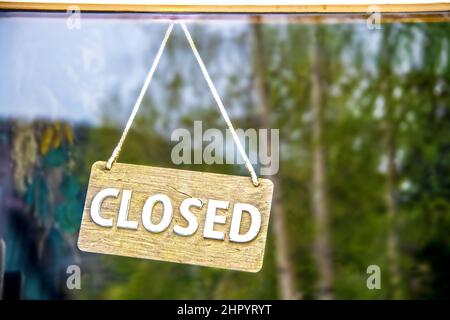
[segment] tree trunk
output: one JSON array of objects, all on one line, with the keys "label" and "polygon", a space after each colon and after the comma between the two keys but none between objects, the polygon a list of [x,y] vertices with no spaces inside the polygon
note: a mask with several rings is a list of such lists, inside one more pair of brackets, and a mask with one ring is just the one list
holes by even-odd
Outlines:
[{"label": "tree trunk", "polygon": [[398,243],[396,227],[397,206],[396,199],[396,171],[395,158],[396,150],[394,138],[392,131],[392,127],[391,120],[386,119],[385,140],[385,145],[387,153],[386,199],[386,203],[388,212],[388,227],[389,227],[387,243],[387,255],[389,267],[391,294],[391,298],[398,299],[399,295],[398,287],[400,279],[400,274],[398,262]]},{"label": "tree trunk", "polygon": [[385,195],[388,218],[387,258],[388,260],[390,296],[394,299],[400,298],[399,284],[400,282],[400,275],[398,251],[398,239],[396,226],[397,212],[398,212],[396,196],[397,172],[395,161],[397,149],[395,139],[395,135],[394,103],[392,95],[392,83],[387,82],[392,78],[392,71],[390,66],[391,60],[390,58],[395,46],[396,42],[392,37],[391,26],[385,26],[383,33],[383,47],[380,70],[381,77],[379,80],[381,83],[381,91],[384,97],[385,105],[385,113],[383,121],[385,152],[387,156],[386,191]]},{"label": "tree trunk", "polygon": [[327,191],[326,168],[322,133],[323,103],[322,98],[325,93],[324,86],[321,76],[320,62],[320,50],[318,40],[318,35],[319,31],[316,25],[312,33],[310,44],[311,49],[310,56],[312,66],[311,79],[311,100],[312,122],[312,159],[313,163],[312,180],[312,209],[315,225],[315,229],[314,256],[318,270],[318,289],[317,298],[326,300],[334,298],[332,287],[333,281],[333,270],[330,244],[329,215]]},{"label": "tree trunk", "polygon": [[3,290],[3,285],[4,277],[5,267],[6,261],[5,263],[6,257],[6,247],[4,242],[3,239],[0,238],[0,300],[2,300]]},{"label": "tree trunk", "polygon": [[[288,234],[286,226],[284,211],[280,196],[281,192],[281,186],[278,178],[275,174],[272,178],[274,185],[274,195],[272,203],[271,228],[275,241],[277,277],[280,298],[286,300],[300,299],[300,295],[297,290],[296,279],[294,270],[289,252],[289,245]],[[261,124],[263,128],[270,129],[270,111],[268,97],[268,93],[265,80],[265,64],[263,56],[264,49],[261,23],[255,23],[252,31],[253,39],[254,82],[258,103],[258,111]],[[268,154],[271,154],[271,137],[269,131],[268,140]]]}]

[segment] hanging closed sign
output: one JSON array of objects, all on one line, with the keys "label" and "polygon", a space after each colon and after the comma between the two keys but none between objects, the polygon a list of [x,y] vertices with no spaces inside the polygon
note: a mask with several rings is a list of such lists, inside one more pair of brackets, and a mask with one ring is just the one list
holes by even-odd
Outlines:
[{"label": "hanging closed sign", "polygon": [[247,177],[116,163],[123,143],[135,116],[172,29],[172,23],[168,29],[139,97],[120,140],[108,162],[99,161],[93,164],[90,177],[78,241],[78,246],[82,251],[175,262],[254,272],[259,271],[262,266],[274,184],[268,179],[258,179],[238,139],[220,99],[185,25],[181,24],[194,53],[223,116],[234,137],[239,151],[251,175],[251,180]]}]

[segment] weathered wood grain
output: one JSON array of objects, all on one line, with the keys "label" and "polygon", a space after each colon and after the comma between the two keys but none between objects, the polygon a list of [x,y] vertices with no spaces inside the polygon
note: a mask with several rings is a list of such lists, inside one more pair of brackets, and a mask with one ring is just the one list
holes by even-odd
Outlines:
[{"label": "weathered wood grain", "polygon": [[[110,171],[105,170],[105,162],[96,162],[92,167],[77,247],[84,251],[199,265],[253,272],[259,271],[262,267],[273,189],[273,183],[267,179],[260,179],[260,187],[254,187],[249,177],[235,176],[116,163]],[[91,199],[103,188],[115,188],[132,190],[132,194],[128,219],[138,221],[138,230],[117,228],[116,224],[120,203],[121,195],[116,199],[112,198],[106,199],[101,208],[101,215],[105,218],[113,218],[113,228],[102,227],[93,222],[90,215]],[[258,234],[252,241],[245,243],[230,242],[228,238],[233,206],[237,202],[251,204],[261,212],[261,228]],[[147,197],[158,193],[165,194],[171,199],[174,211],[172,222],[166,230],[160,233],[152,233],[145,229],[142,223],[142,210]],[[210,199],[230,201],[229,210],[218,210],[217,214],[227,216],[225,225],[215,224],[214,230],[225,232],[225,240],[208,239],[203,237],[203,233],[207,204]],[[180,215],[179,206],[183,200],[191,197],[201,199],[205,205],[200,209],[190,208],[198,220],[199,227],[196,233],[190,236],[180,236],[173,232],[173,225],[187,226],[187,221]],[[152,221],[157,224],[162,214],[162,204],[154,206]],[[241,233],[245,233],[250,224],[250,216],[244,213],[242,217]]]}]

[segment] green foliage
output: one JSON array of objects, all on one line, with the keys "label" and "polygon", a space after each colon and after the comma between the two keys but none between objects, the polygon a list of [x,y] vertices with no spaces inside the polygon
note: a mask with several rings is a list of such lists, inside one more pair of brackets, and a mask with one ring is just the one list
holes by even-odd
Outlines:
[{"label": "green foliage", "polygon": [[[292,259],[303,298],[314,298],[318,274],[311,254],[315,235],[311,211],[311,153],[310,76],[312,65],[309,53],[312,30],[318,35],[320,74],[324,87],[324,131],[333,263],[335,269],[334,288],[337,299],[383,299],[392,297],[395,290],[405,298],[449,297],[450,217],[450,58],[450,32],[449,24],[401,24],[383,25],[381,30],[369,30],[362,24],[337,25],[277,24],[263,26],[264,49],[260,52],[266,65],[265,81],[268,91],[272,128],[280,128],[280,192],[287,220]],[[94,283],[91,288],[82,291],[81,296],[114,299],[142,298],[211,299],[265,299],[278,297],[273,235],[269,233],[264,267],[259,274],[251,274],[159,262],[113,257],[93,258],[85,283]],[[164,65],[168,77],[162,87],[166,92],[158,92],[167,106],[156,108],[157,101],[150,97],[143,106],[121,154],[119,161],[151,165],[173,166],[170,161],[170,128],[181,127],[192,128],[194,120],[202,119],[204,127],[225,128],[198,70],[186,66],[195,62],[189,60],[182,65]],[[251,43],[251,33],[248,28],[243,28],[224,44],[218,41],[222,34],[206,26],[195,28],[195,36],[201,39],[199,48],[214,72],[215,80],[225,81],[228,103],[241,106],[241,113],[231,119],[241,128],[259,126],[253,100],[249,99],[252,77],[241,64],[251,65],[251,54],[245,44]],[[88,129],[87,145],[82,147],[84,158],[78,169],[80,178],[86,184],[90,163],[108,158],[119,137],[121,125]],[[393,225],[387,214],[387,174],[382,165],[388,151],[386,141],[392,140],[396,157],[395,199],[398,209]],[[394,289],[390,283],[389,261],[387,257],[387,241],[391,231],[399,238],[399,260],[401,280]],[[366,268],[374,263],[382,269],[382,290],[368,290],[366,286]],[[239,172],[238,166],[183,165],[178,168],[233,173]],[[180,36],[168,48],[170,57],[186,56],[189,49]],[[186,107],[187,102],[183,97],[183,89],[201,93],[197,106]],[[236,50],[242,59],[224,66],[222,53]]]}]

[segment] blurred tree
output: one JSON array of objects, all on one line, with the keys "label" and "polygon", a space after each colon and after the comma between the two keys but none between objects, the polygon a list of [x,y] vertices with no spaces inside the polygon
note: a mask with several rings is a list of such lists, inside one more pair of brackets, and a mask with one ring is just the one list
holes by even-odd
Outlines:
[{"label": "blurred tree", "polygon": [[[271,178],[274,185],[274,193],[271,212],[272,226],[272,233],[275,240],[277,278],[279,290],[279,298],[287,300],[300,298],[298,291],[296,277],[292,263],[292,257],[290,251],[289,233],[286,227],[285,214],[281,197],[281,186],[277,174]],[[264,54],[265,50],[261,23],[261,19],[256,19],[252,27],[253,41],[253,57],[255,92],[257,97],[256,102],[258,110],[261,126],[270,130],[273,126],[270,120],[270,114],[272,111],[269,105],[268,91],[266,81],[266,76],[265,72],[266,64],[264,60]],[[271,136],[269,133],[267,142],[268,148],[267,153],[272,154],[279,150],[271,150]]]},{"label": "blurred tree", "polygon": [[397,151],[397,127],[401,123],[401,119],[395,118],[394,112],[399,113],[398,111],[401,106],[395,104],[393,97],[393,91],[395,87],[395,83],[397,79],[392,72],[392,63],[395,52],[395,47],[398,42],[398,32],[391,30],[397,26],[389,25],[385,25],[383,29],[382,38],[383,45],[379,57],[378,74],[379,94],[378,98],[383,111],[382,120],[384,140],[384,153],[386,156],[386,182],[385,195],[388,219],[387,255],[389,267],[390,291],[394,299],[401,298],[400,287],[399,289],[401,273],[399,263],[397,222],[398,218],[397,198],[397,167],[396,163]]},{"label": "blurred tree", "polygon": [[309,43],[311,71],[310,75],[311,79],[310,99],[312,119],[312,165],[313,169],[311,194],[312,198],[312,211],[315,223],[314,255],[319,274],[317,299],[334,299],[333,288],[333,271],[329,221],[329,208],[327,192],[328,187],[326,166],[325,159],[325,147],[322,135],[323,125],[323,109],[325,106],[325,102],[323,98],[327,93],[324,81],[323,56],[326,54],[321,35],[324,32],[321,26],[318,25],[311,29],[310,44]]}]

